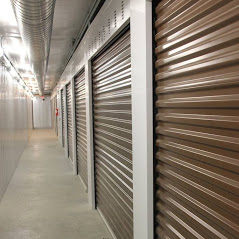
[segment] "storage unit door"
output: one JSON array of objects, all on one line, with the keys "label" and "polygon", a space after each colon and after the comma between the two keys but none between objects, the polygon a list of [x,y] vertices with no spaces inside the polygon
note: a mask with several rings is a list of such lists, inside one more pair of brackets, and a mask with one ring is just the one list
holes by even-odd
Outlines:
[{"label": "storage unit door", "polygon": [[52,123],[51,121],[52,127],[54,130],[54,117],[53,113],[54,105],[54,101],[55,100],[51,99],[51,119]]},{"label": "storage unit door", "polygon": [[93,61],[93,104],[94,124],[95,162],[96,184],[96,199],[97,207],[101,212],[117,238],[127,239],[133,238],[133,193],[132,170],[132,144],[131,140],[132,136],[131,101],[131,66],[130,43],[130,32],[128,31]]},{"label": "storage unit door", "polygon": [[51,103],[52,108],[51,106],[52,110],[52,126],[54,131],[56,132],[56,111],[55,113],[56,107],[56,97],[54,97],[51,101],[52,105]]},{"label": "storage unit door", "polygon": [[55,131],[58,136],[58,116],[56,114],[56,109],[58,108],[57,105],[57,95],[55,98],[55,107],[54,111],[55,117]]},{"label": "storage unit door", "polygon": [[85,73],[84,71],[80,73],[75,80],[75,104],[76,126],[76,138],[77,144],[76,142],[77,154],[77,167],[78,173],[82,179],[87,189],[88,181],[87,159],[87,145],[86,124],[86,112],[85,91]]},{"label": "storage unit door", "polygon": [[156,217],[156,238],[185,238],[189,239],[198,238],[225,238],[236,239],[239,235],[239,5],[237,0],[232,1],[224,0],[217,1],[181,0],[176,1],[168,0],[159,3],[155,10],[156,15],[155,24],[156,57],[155,66],[156,119],[156,179],[155,183],[156,189],[155,201]]},{"label": "storage unit door", "polygon": [[51,113],[52,125],[53,130],[55,128],[54,121],[54,99],[55,98],[51,99]]},{"label": "storage unit door", "polygon": [[65,116],[64,101],[64,93],[62,88],[61,93],[61,108],[62,124],[62,144],[64,148],[65,145]]},{"label": "storage unit door", "polygon": [[66,87],[66,92],[67,116],[67,132],[68,150],[69,156],[72,162],[73,158],[73,148],[72,129],[73,131],[72,126],[72,94],[71,83],[69,83]]}]

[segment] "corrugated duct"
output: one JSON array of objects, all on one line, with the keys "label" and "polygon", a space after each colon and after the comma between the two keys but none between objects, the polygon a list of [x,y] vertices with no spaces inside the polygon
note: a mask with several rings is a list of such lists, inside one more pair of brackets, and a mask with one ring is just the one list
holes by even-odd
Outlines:
[{"label": "corrugated duct", "polygon": [[31,68],[36,77],[38,82],[39,92],[40,96],[44,94],[44,86],[45,76],[47,68],[50,49],[50,45],[52,29],[55,3],[55,0],[11,0],[12,5],[18,24],[20,32],[23,42],[26,47],[28,55],[30,62]]}]

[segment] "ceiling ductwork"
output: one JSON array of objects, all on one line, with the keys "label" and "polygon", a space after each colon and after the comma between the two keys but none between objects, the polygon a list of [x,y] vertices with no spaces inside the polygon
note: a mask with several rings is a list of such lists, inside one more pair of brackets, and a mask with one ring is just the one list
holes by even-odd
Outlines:
[{"label": "ceiling ductwork", "polygon": [[11,0],[12,5],[19,28],[22,39],[27,51],[28,56],[30,61],[31,68],[38,81],[39,94],[42,95],[44,94],[44,85],[46,72],[47,68],[50,49],[50,44],[52,31],[54,10],[55,6],[55,0]]}]

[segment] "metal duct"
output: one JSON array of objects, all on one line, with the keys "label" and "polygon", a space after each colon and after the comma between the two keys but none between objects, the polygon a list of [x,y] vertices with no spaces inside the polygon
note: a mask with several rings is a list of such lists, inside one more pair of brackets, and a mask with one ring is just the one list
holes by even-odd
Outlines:
[{"label": "metal duct", "polygon": [[25,45],[27,49],[28,56],[30,61],[31,68],[36,77],[38,82],[39,92],[40,96],[44,94],[44,86],[45,76],[47,68],[50,48],[50,43],[52,30],[54,10],[55,4],[55,0],[11,0],[16,19],[17,20],[21,36]]}]

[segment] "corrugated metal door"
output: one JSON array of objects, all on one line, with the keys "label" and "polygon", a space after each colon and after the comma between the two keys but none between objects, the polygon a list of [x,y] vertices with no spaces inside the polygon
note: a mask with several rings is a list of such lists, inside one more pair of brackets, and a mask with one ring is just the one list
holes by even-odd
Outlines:
[{"label": "corrugated metal door", "polygon": [[51,101],[52,118],[52,127],[57,134],[57,118],[56,113],[57,103],[57,99],[55,96]]},{"label": "corrugated metal door", "polygon": [[237,0],[233,1],[200,1],[196,0],[174,1],[167,0],[160,2],[156,8],[155,34],[156,46],[156,60],[155,64],[156,70],[155,78],[157,99],[155,105],[157,110],[156,121],[156,146],[157,150],[156,161],[156,230],[157,238],[229,238],[234,239],[239,238],[239,87],[239,5]]},{"label": "corrugated metal door", "polygon": [[130,44],[130,32],[128,31],[115,42],[93,61],[93,86],[94,126],[95,160],[96,186],[96,197],[97,207],[101,212],[117,238],[133,238],[133,193],[132,170],[132,161],[131,122],[131,67]]},{"label": "corrugated metal door", "polygon": [[51,114],[52,124],[52,128],[55,129],[55,123],[54,125],[55,121],[54,116],[55,118],[54,113],[54,99],[55,98],[51,99]]},{"label": "corrugated metal door", "polygon": [[58,116],[56,116],[56,109],[58,108],[57,105],[57,95],[55,98],[55,107],[54,111],[55,117],[55,131],[58,136]]},{"label": "corrugated metal door", "polygon": [[67,116],[67,132],[68,148],[69,156],[72,162],[73,158],[73,140],[72,132],[73,134],[72,121],[72,92],[71,83],[69,83],[66,87],[66,92]]},{"label": "corrugated metal door", "polygon": [[85,73],[83,70],[77,77],[75,80],[75,104],[76,126],[76,138],[77,144],[76,142],[77,154],[77,170],[84,183],[87,189],[88,181],[87,158],[87,145],[86,124],[86,112],[85,91]]},{"label": "corrugated metal door", "polygon": [[62,124],[62,144],[64,148],[65,145],[65,116],[64,101],[64,93],[62,88],[61,93],[61,108]]},{"label": "corrugated metal door", "polygon": [[55,99],[54,97],[51,101],[51,115],[52,123],[52,127],[55,131],[55,118],[56,114],[54,114],[55,108]]}]

